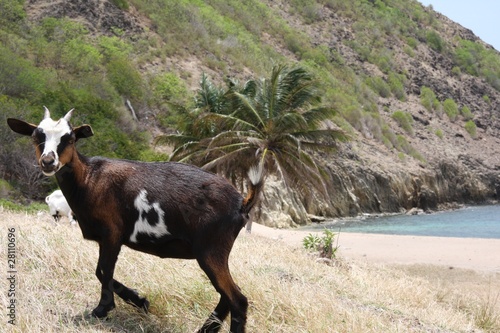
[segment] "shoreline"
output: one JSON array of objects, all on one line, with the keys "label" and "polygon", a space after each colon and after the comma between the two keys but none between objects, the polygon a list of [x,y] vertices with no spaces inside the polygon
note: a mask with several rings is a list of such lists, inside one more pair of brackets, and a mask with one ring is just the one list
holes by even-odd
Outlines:
[{"label": "shoreline", "polygon": [[[323,223],[327,223],[331,225],[336,225],[344,222],[361,221],[368,219],[380,218],[398,216],[412,216],[416,215],[420,216],[431,215],[461,210],[469,208],[489,206],[500,206],[500,201],[494,200],[489,200],[483,203],[471,204],[450,203],[444,204],[440,204],[436,210],[425,211],[419,208],[413,208],[399,212],[375,213],[363,213],[355,216],[343,217],[325,217],[310,215],[312,221],[313,221],[312,225],[320,225]],[[303,228],[307,230],[306,226],[301,226],[298,228]]]},{"label": "shoreline", "polygon": [[[446,267],[450,269],[455,268],[470,269],[478,272],[491,273],[500,273],[500,239],[465,238],[423,236],[416,236],[373,234],[342,232],[335,235],[335,245],[339,246],[339,255],[347,259],[360,260],[377,263],[402,265],[427,264]],[[260,236],[283,242],[293,247],[302,247],[302,239],[309,234],[323,235],[321,231],[286,229],[277,229],[253,223],[251,235]],[[242,233],[248,235],[243,228]]]}]

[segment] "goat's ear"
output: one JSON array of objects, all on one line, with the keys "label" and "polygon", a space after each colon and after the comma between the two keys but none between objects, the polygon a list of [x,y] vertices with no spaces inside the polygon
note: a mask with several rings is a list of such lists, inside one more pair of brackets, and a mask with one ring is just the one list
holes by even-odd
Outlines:
[{"label": "goat's ear", "polygon": [[78,140],[82,138],[87,138],[93,136],[93,131],[90,125],[83,125],[73,129],[74,132],[76,137],[76,140]]},{"label": "goat's ear", "polygon": [[12,118],[8,118],[7,121],[9,127],[15,132],[22,135],[31,136],[33,132],[38,126],[35,125],[24,121]]}]

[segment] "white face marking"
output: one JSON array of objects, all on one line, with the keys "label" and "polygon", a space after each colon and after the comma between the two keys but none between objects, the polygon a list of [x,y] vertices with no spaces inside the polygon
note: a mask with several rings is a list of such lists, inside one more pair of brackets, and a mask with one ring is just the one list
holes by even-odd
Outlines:
[{"label": "white face marking", "polygon": [[43,130],[46,139],[44,143],[44,149],[41,156],[42,157],[46,156],[52,152],[55,157],[54,165],[58,167],[52,172],[43,172],[47,175],[52,175],[64,165],[60,164],[59,157],[57,152],[57,148],[61,141],[62,136],[71,133],[71,129],[68,122],[63,119],[58,120],[60,121],[55,121],[50,118],[45,118],[39,125],[38,127]]},{"label": "white face marking", "polygon": [[[160,207],[159,203],[155,202],[150,204],[147,198],[147,191],[142,189],[134,201],[134,207],[138,210],[139,214],[138,220],[135,222],[134,229],[130,237],[130,242],[138,243],[137,237],[138,233],[145,233],[152,237],[159,238],[165,235],[170,234],[167,229],[166,225],[164,221],[164,212]],[[158,220],[155,225],[151,225],[148,221],[146,216],[142,216],[147,214],[152,210],[157,214]]]}]

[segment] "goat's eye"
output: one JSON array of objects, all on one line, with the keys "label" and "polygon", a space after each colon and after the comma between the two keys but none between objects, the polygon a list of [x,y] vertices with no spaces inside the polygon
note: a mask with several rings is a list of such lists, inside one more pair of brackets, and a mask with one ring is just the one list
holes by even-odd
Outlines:
[{"label": "goat's eye", "polygon": [[32,136],[32,139],[34,144],[39,144],[44,142],[45,140],[45,134],[41,130],[37,128],[34,132]]},{"label": "goat's eye", "polygon": [[62,136],[61,141],[62,142],[65,144],[70,145],[74,143],[75,142],[73,137],[71,135],[67,134],[67,135]]}]

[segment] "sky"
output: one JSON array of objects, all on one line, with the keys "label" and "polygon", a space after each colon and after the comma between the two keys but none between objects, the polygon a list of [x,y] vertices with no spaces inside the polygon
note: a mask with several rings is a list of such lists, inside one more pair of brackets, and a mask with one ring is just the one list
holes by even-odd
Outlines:
[{"label": "sky", "polygon": [[473,31],[475,35],[487,43],[493,46],[496,50],[500,51],[500,0],[418,0],[425,6],[432,5],[434,10],[446,16],[464,27]]}]

